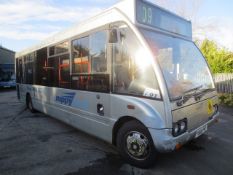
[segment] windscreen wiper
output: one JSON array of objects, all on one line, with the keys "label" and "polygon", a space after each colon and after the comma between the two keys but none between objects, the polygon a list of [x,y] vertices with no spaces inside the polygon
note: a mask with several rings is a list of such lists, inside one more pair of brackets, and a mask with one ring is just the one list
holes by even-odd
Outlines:
[{"label": "windscreen wiper", "polygon": [[205,89],[198,93],[195,93],[194,96],[196,101],[200,100],[202,97],[203,96],[208,92],[211,92],[215,90],[216,89],[210,88],[212,89]]},{"label": "windscreen wiper", "polygon": [[[189,90],[188,90],[182,93],[184,94],[175,99],[179,101],[176,102],[177,106],[181,106],[189,100],[192,96],[196,94],[196,91],[203,87],[202,85],[198,86]],[[190,93],[193,92],[194,91],[194,93]]]},{"label": "windscreen wiper", "polygon": [[201,86],[198,86],[189,90],[185,91],[184,94],[189,93],[195,91],[195,92],[201,88],[203,87],[203,85],[199,85]]}]

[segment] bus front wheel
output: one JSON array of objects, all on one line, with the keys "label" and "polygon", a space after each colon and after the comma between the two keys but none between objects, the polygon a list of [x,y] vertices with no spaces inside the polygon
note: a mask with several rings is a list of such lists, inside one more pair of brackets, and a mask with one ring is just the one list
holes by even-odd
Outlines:
[{"label": "bus front wheel", "polygon": [[33,106],[32,100],[30,95],[28,94],[27,93],[26,102],[27,108],[33,113],[37,112],[36,111]]},{"label": "bus front wheel", "polygon": [[117,146],[118,150],[123,158],[128,162],[131,164],[141,168],[147,168],[151,166],[155,163],[156,154],[157,154],[151,137],[149,132],[145,126],[144,126],[139,122],[133,120],[126,123],[121,127],[117,135]]}]

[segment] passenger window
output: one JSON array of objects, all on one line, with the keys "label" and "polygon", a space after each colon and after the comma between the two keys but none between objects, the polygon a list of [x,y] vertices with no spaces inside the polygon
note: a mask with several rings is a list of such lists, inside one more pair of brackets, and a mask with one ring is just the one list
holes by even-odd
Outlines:
[{"label": "passenger window", "polygon": [[65,55],[60,57],[59,72],[59,86],[63,88],[70,88],[70,66],[69,55]]},{"label": "passenger window", "polygon": [[46,69],[43,68],[47,66],[47,48],[43,48],[41,49],[36,51],[36,57],[35,66],[36,78],[35,76],[36,80],[35,83],[38,85],[42,85],[47,86],[49,82],[48,83],[47,74],[48,74]]},{"label": "passenger window", "polygon": [[107,72],[107,56],[106,52],[107,36],[107,31],[100,31],[95,33],[94,33],[87,37],[75,40],[72,42],[73,58],[73,67],[71,84],[71,88],[81,90],[99,92],[110,92],[110,76]]},{"label": "passenger window", "polygon": [[48,65],[47,69],[48,77],[48,84],[53,87],[70,88],[70,65],[69,56],[70,55],[66,54],[65,55],[53,57],[50,57],[48,60]]},{"label": "passenger window", "polygon": [[102,31],[95,33],[90,36],[90,53],[92,65],[92,73],[99,73],[106,72],[107,70],[107,64],[106,51],[106,47],[107,35],[106,31]]},{"label": "passenger window", "polygon": [[110,91],[109,84],[109,74],[96,74],[92,75],[73,75],[72,78],[72,88],[75,89],[90,91],[99,92],[106,92],[106,93]]},{"label": "passenger window", "polygon": [[23,64],[22,57],[18,58],[16,60],[16,82],[19,83],[23,83]]},{"label": "passenger window", "polygon": [[66,41],[64,42],[51,47],[49,47],[49,56],[52,56],[64,53],[67,53],[69,51],[68,46],[68,41]]},{"label": "passenger window", "polygon": [[48,58],[48,67],[49,68],[45,69],[47,73],[48,77],[47,82],[48,85],[52,87],[59,87],[59,57],[50,57],[52,58]]},{"label": "passenger window", "polygon": [[72,49],[73,55],[72,53],[73,60],[73,73],[90,73],[91,69],[89,58],[89,37],[83,37],[85,38],[78,39],[73,41],[72,44]]},{"label": "passenger window", "polygon": [[34,69],[33,71],[34,66],[34,62],[35,58],[34,57],[34,53],[30,54],[29,54],[25,56],[26,61],[25,62],[24,67],[25,65],[25,72],[24,70],[25,74],[25,83],[28,84],[33,84],[33,75]]},{"label": "passenger window", "polygon": [[127,94],[131,95],[142,96],[152,98],[161,98],[158,83],[155,76],[151,63],[143,48],[137,39],[134,33],[126,26],[121,26],[119,29],[119,43],[114,45],[113,50],[113,92],[123,94]]}]

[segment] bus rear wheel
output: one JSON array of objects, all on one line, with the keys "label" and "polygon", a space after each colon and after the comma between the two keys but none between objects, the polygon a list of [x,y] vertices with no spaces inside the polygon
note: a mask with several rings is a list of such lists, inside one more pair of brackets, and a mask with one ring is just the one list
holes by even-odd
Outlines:
[{"label": "bus rear wheel", "polygon": [[144,126],[140,123],[136,121],[130,121],[126,123],[125,123],[120,129],[117,135],[117,146],[118,150],[123,158],[129,163],[135,166],[142,168],[147,168],[151,166],[155,163],[156,154],[157,154],[151,137],[149,132],[145,126]]},{"label": "bus rear wheel", "polygon": [[28,94],[27,93],[26,102],[27,108],[33,113],[37,112],[36,111],[33,106],[32,100],[30,95]]}]

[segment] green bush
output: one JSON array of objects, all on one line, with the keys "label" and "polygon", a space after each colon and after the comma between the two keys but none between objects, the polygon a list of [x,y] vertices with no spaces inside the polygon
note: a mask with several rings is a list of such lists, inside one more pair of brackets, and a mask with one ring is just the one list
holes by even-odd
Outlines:
[{"label": "green bush", "polygon": [[232,106],[233,108],[233,94],[220,94],[219,97],[220,103],[228,106]]},{"label": "green bush", "polygon": [[207,60],[207,61],[210,66],[211,71],[214,73],[233,73],[233,52],[230,51],[224,48],[219,48],[217,44],[213,41],[207,40],[206,38],[199,46],[199,47],[204,56]]}]

